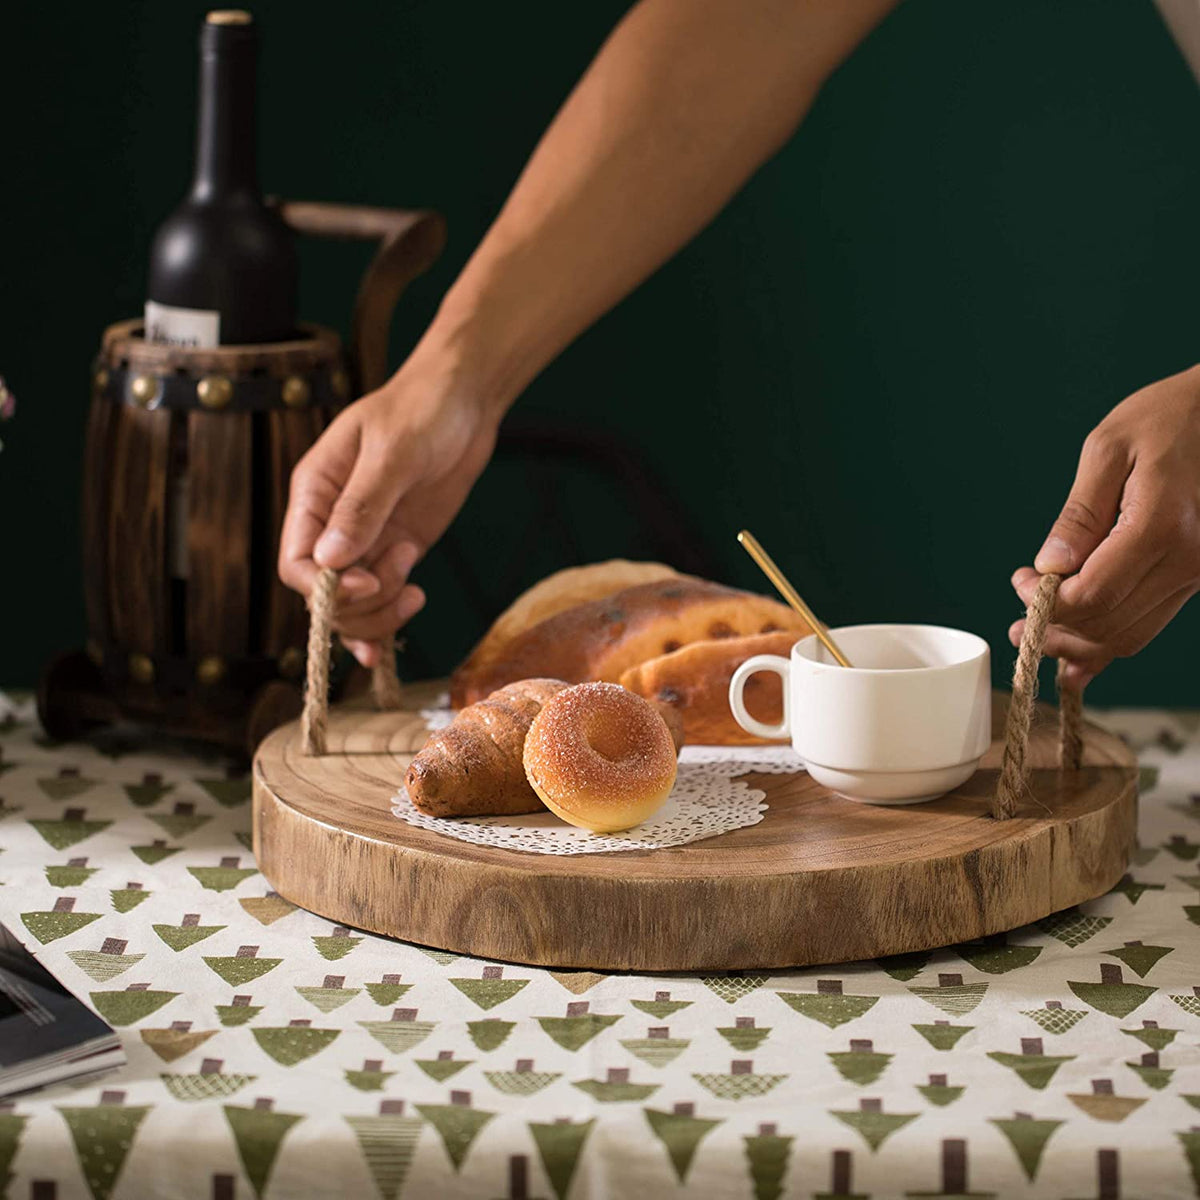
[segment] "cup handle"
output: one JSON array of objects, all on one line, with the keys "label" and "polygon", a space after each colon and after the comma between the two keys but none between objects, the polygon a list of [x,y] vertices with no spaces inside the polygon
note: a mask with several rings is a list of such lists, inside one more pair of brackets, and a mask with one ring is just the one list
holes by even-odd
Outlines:
[{"label": "cup handle", "polygon": [[[737,668],[730,681],[729,696],[730,707],[737,722],[747,732],[765,739],[774,740],[787,739],[790,735],[788,684],[790,665],[789,659],[775,655],[757,655],[748,659]],[[779,725],[772,726],[759,721],[750,715],[744,704],[744,688],[750,676],[761,671],[770,671],[779,675],[783,683],[783,718]]]}]

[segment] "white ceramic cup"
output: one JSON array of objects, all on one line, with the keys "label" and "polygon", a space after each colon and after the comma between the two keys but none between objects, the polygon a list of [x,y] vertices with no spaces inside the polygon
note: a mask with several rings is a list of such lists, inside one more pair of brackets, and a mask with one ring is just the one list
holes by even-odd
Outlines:
[{"label": "white ceramic cup", "polygon": [[[814,780],[850,799],[879,804],[909,804],[933,799],[959,786],[973,774],[991,741],[990,651],[987,642],[974,634],[943,627],[923,625],[877,624],[846,627],[830,631],[853,667],[839,666],[814,634],[799,641],[791,649],[790,659],[774,655],[756,655],[742,664],[731,678],[729,698],[734,717],[747,732],[772,740],[789,737]],[[759,671],[775,671],[783,680],[784,719],[776,727],[759,722],[746,711],[743,693],[747,678]]]}]

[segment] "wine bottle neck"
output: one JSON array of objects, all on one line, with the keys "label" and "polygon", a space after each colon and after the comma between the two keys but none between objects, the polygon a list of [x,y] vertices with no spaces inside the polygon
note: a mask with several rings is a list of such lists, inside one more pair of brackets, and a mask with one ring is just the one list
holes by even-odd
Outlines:
[{"label": "wine bottle neck", "polygon": [[206,201],[258,196],[256,129],[256,73],[257,41],[253,25],[228,26],[207,24],[201,29],[198,122],[195,168],[191,197],[195,200]]}]

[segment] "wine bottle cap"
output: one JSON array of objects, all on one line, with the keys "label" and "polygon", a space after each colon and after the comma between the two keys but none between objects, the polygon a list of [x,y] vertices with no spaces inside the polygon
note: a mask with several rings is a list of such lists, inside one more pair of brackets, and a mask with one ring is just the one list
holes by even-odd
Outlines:
[{"label": "wine bottle cap", "polygon": [[206,23],[212,25],[248,25],[253,23],[253,16],[245,10],[230,9],[232,10],[214,10],[209,12],[206,17]]}]

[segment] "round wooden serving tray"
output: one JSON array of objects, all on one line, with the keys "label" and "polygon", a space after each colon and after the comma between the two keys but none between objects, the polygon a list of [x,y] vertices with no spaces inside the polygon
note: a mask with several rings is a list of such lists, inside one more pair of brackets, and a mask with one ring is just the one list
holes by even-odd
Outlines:
[{"label": "round wooden serving tray", "polygon": [[444,683],[407,686],[405,712],[375,712],[363,703],[335,706],[330,713],[327,755],[303,756],[297,721],[278,729],[261,744],[254,762],[254,849],[261,869],[282,897],[338,923],[472,956],[555,967],[681,971],[783,967],[856,960],[945,946],[1020,926],[1108,891],[1123,877],[1135,839],[1137,776],[1134,756],[1119,739],[1087,724],[1082,769],[1059,771],[1055,722],[1042,710],[1030,740],[1030,790],[1015,818],[999,822],[986,814],[997,782],[1007,695],[995,696],[992,746],[976,776],[946,798],[912,807],[878,807],[844,800],[801,774],[744,776],[766,794],[769,807],[760,824],[676,848],[578,856],[546,856],[475,845],[401,822],[389,810],[411,757],[428,736],[416,709],[431,704]]}]

